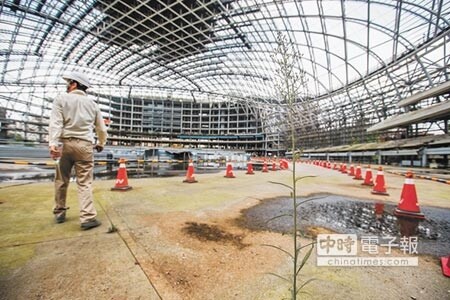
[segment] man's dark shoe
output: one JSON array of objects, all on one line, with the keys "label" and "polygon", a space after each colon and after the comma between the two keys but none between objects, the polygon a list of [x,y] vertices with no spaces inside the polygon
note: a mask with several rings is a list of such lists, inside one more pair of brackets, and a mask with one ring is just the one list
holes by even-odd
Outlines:
[{"label": "man's dark shoe", "polygon": [[64,223],[66,218],[66,211],[71,207],[62,207],[58,208],[55,208],[53,211],[53,212],[55,215],[55,222],[59,224],[60,223]]},{"label": "man's dark shoe", "polygon": [[65,215],[58,215],[60,216],[55,216],[55,219],[56,223],[64,223],[66,218]]},{"label": "man's dark shoe", "polygon": [[101,225],[101,222],[95,219],[90,221],[89,221],[81,224],[81,229],[83,230],[87,230],[97,227]]}]

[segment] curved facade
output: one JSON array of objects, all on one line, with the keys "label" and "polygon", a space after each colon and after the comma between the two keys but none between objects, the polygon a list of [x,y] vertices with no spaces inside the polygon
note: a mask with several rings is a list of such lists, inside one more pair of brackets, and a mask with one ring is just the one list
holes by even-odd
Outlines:
[{"label": "curved facade", "polygon": [[[448,102],[450,88],[445,87],[449,80],[450,44],[450,2],[438,0],[410,1],[250,1],[209,0],[201,1],[118,1],[114,0],[64,1],[4,0],[0,8],[1,46],[0,75],[0,113],[2,137],[46,142],[48,117],[54,96],[65,89],[61,74],[74,70],[88,73],[93,84],[91,97],[100,103],[107,119],[112,119],[113,143],[134,143],[150,137],[163,140],[196,135],[193,141],[209,136],[206,140],[228,136],[216,144],[242,148],[244,144],[227,143],[232,136],[246,135],[252,148],[284,149],[286,108],[274,83],[278,66],[273,58],[278,32],[283,33],[301,55],[294,67],[305,74],[305,83],[298,92],[295,108],[298,148],[310,148],[379,141],[433,134],[448,134],[450,109],[444,106],[440,113],[416,118],[409,117],[408,113]],[[233,105],[243,108],[242,114],[237,112],[236,131],[233,124],[212,116]],[[373,130],[373,126],[405,114],[405,119],[394,126]],[[156,106],[172,107],[171,115],[164,114],[159,132],[156,125],[158,117]],[[186,111],[208,107],[208,122]],[[420,100],[404,106],[398,104],[420,93],[424,93]],[[254,119],[239,120],[249,112]],[[182,114],[175,113],[182,101]],[[439,93],[428,93],[441,87]],[[124,135],[134,138],[128,142]],[[185,103],[196,103],[185,108]],[[234,115],[229,111],[227,120]]]},{"label": "curved facade", "polygon": [[110,117],[107,122],[109,126],[109,141],[114,145],[153,146],[183,147],[229,149],[237,149],[254,152],[263,153],[267,149],[271,151],[278,151],[278,143],[265,134],[258,111],[244,102],[237,103],[231,102],[201,103],[190,101],[159,99],[110,98],[108,103],[102,102],[109,109],[107,113]]}]

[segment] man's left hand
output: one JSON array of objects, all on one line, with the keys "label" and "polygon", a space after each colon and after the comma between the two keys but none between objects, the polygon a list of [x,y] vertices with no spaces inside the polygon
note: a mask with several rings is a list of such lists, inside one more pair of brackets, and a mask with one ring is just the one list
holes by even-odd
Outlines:
[{"label": "man's left hand", "polygon": [[53,145],[49,147],[50,157],[54,160],[56,160],[60,158],[61,156],[61,151],[59,147]]}]

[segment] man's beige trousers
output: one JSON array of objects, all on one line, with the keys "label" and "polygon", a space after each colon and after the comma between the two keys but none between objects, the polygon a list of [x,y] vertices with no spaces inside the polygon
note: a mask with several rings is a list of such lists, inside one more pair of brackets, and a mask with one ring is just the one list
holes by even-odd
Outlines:
[{"label": "man's beige trousers", "polygon": [[80,214],[80,222],[83,223],[90,221],[96,218],[97,212],[94,206],[92,189],[94,164],[93,159],[93,146],[91,142],[86,141],[74,138],[63,139],[62,151],[62,155],[59,162],[56,167],[55,188],[55,204],[54,213],[56,216],[65,215],[67,194],[70,179],[72,170],[74,167],[76,178]]}]

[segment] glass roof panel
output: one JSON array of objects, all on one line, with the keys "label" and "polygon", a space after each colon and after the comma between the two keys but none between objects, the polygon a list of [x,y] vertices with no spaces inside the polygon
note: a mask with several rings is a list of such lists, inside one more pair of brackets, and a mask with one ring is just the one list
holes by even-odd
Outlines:
[{"label": "glass roof panel", "polygon": [[[259,101],[270,103],[276,96],[273,82],[276,67],[271,58],[275,48],[277,32],[284,32],[304,58],[296,65],[306,72],[309,98],[326,108],[340,105],[362,110],[373,117],[371,122],[395,112],[395,102],[415,92],[448,80],[450,2],[437,0],[405,1],[372,0],[368,1],[328,1],[216,0],[194,1],[157,0],[153,1],[81,0],[20,1],[4,0],[0,7],[0,104],[11,105],[14,101],[11,92],[21,89],[24,102],[40,103],[41,98],[50,97],[65,88],[60,76],[65,72],[75,70],[86,72],[94,85],[93,90],[104,93],[130,95],[135,92],[143,97],[170,91],[189,96],[194,92],[201,99],[238,97],[243,101]],[[43,97],[25,96],[27,89],[36,91],[37,87],[46,87]],[[328,120],[339,117],[328,111],[322,117]],[[49,113],[44,108],[43,116]]]}]

